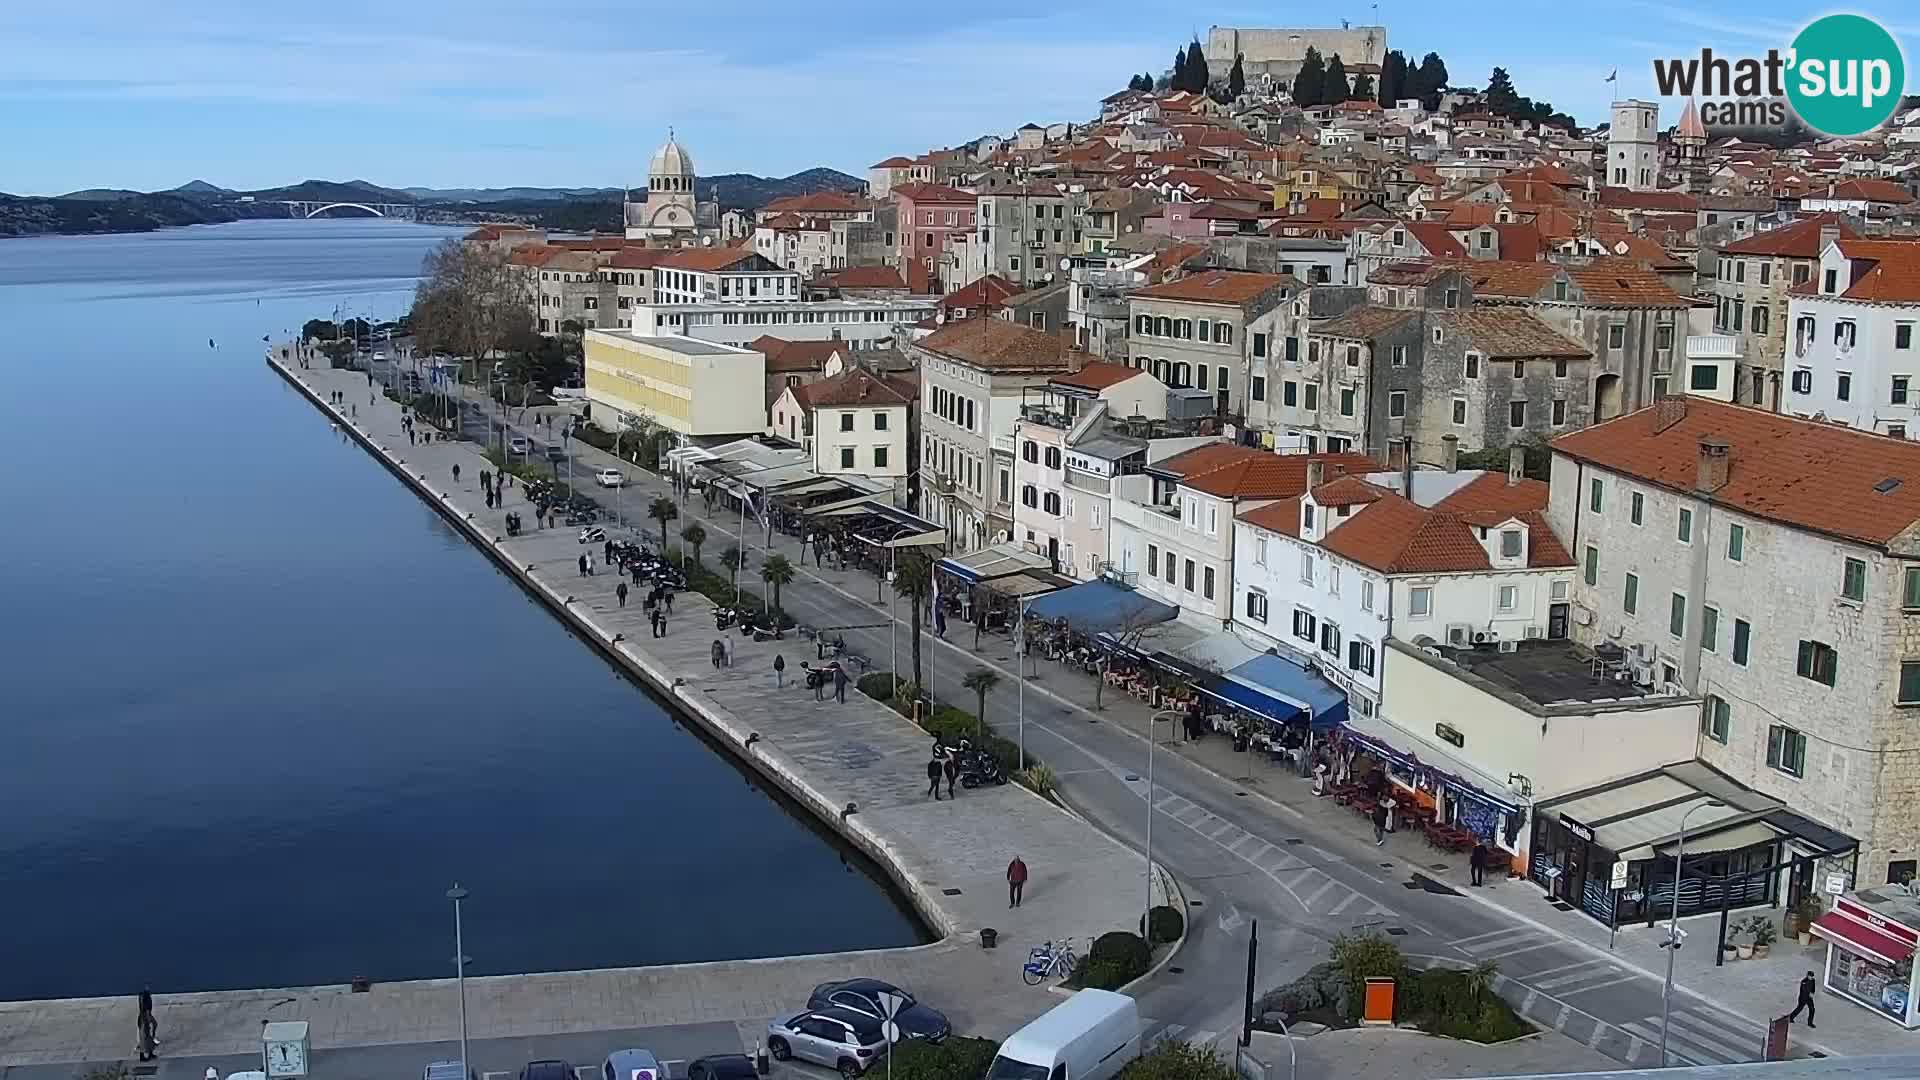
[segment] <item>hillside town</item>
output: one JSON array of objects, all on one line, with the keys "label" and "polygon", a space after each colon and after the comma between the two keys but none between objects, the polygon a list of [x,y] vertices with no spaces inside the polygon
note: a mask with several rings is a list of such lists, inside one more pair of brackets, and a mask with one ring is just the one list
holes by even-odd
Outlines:
[{"label": "hillside town", "polygon": [[582,340],[587,423],[670,432],[667,468],[768,527],[836,536],[882,562],[909,545],[939,550],[938,625],[1027,626],[1124,596],[1142,616],[1097,643],[1113,667],[1157,667],[1213,688],[1211,706],[1260,741],[1331,749],[1334,772],[1377,764],[1398,794],[1554,899],[1608,924],[1773,905],[1796,913],[1840,955],[1822,986],[1911,1028],[1910,957],[1874,951],[1861,911],[1898,923],[1920,860],[1920,384],[1920,107],[1903,106],[1884,129],[1850,140],[1709,132],[1694,101],[1617,100],[1596,128],[1522,98],[1501,69],[1478,90],[1454,88],[1442,61],[1389,50],[1386,27],[1208,30],[1170,74],[1138,77],[1076,118],[1042,118],[941,149],[909,147],[869,166],[865,190],[782,198],[748,213],[699,201],[691,138],[667,137],[615,235],[563,238],[516,226],[482,226],[466,242],[513,268],[539,331]]}]

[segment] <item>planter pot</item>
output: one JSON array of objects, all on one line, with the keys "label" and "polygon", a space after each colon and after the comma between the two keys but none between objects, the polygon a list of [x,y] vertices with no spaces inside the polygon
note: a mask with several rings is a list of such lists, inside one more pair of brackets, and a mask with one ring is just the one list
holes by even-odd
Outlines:
[{"label": "planter pot", "polygon": [[1798,939],[1802,946],[1811,946],[1813,942],[1813,935],[1808,931],[1803,931],[1798,935]]},{"label": "planter pot", "polygon": [[1736,945],[1737,957],[1742,960],[1751,959],[1754,955],[1755,947],[1747,944]]},{"label": "planter pot", "polygon": [[1770,949],[1770,945],[1757,945],[1753,947],[1753,957],[1759,959],[1764,959],[1769,955]]}]

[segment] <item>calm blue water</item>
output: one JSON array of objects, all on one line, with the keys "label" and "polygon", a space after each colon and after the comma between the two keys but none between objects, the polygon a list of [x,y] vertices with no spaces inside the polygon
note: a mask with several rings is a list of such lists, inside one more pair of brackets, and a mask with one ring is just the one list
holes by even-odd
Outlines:
[{"label": "calm blue water", "polygon": [[341,307],[383,318],[405,310],[422,254],[455,231],[386,221],[250,222],[131,236],[0,240],[0,434],[10,445],[0,491],[0,999],[302,984],[451,974],[451,910],[442,894],[456,878],[467,886],[466,947],[477,974],[691,961],[897,945],[919,941],[916,923],[866,874],[573,637],[263,365],[261,340]]}]

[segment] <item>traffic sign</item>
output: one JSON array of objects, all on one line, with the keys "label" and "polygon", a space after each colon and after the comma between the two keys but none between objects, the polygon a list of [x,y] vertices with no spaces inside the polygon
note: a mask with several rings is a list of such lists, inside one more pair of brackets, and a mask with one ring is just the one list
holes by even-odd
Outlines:
[{"label": "traffic sign", "polygon": [[879,991],[875,996],[884,1018],[891,1021],[907,1003],[906,996],[889,991]]},{"label": "traffic sign", "polygon": [[1618,860],[1611,866],[1611,881],[1610,888],[1616,890],[1622,889],[1627,885],[1628,871],[1628,863],[1623,860]]},{"label": "traffic sign", "polygon": [[885,1020],[882,1026],[882,1032],[885,1039],[890,1043],[899,1042],[902,1036],[901,1030],[893,1020]]}]

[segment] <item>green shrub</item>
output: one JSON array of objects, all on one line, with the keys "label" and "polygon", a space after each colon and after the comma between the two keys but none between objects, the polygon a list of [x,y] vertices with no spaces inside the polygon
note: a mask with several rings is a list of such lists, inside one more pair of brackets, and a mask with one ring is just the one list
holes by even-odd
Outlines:
[{"label": "green shrub", "polygon": [[[906,1040],[895,1047],[892,1054],[891,1074],[894,1080],[978,1080],[986,1074],[1000,1045],[991,1040],[972,1037],[952,1036],[937,1044],[930,1044],[922,1040]],[[874,1075],[883,1076],[888,1073],[885,1065],[876,1069]]]},{"label": "green shrub", "polygon": [[1114,990],[1145,974],[1151,962],[1150,948],[1140,935],[1124,931],[1112,931],[1097,938],[1069,980],[1072,986]]},{"label": "green shrub", "polygon": [[1236,1070],[1230,1061],[1209,1049],[1173,1039],[1167,1039],[1123,1068],[1118,1075],[1118,1080],[1237,1080]]},{"label": "green shrub", "polygon": [[856,684],[857,689],[863,694],[882,703],[889,703],[892,698],[894,675],[890,672],[871,672],[859,678]]},{"label": "green shrub", "polygon": [[1184,931],[1184,914],[1178,909],[1168,905],[1159,905],[1150,909],[1147,915],[1143,919],[1143,932],[1150,943],[1155,944],[1169,943],[1178,940]]},{"label": "green shrub", "polygon": [[1330,945],[1331,960],[1349,981],[1349,1019],[1357,1020],[1364,1003],[1364,982],[1369,977],[1389,977],[1403,980],[1407,973],[1404,959],[1398,947],[1384,936],[1370,932],[1351,932],[1338,935]]}]

